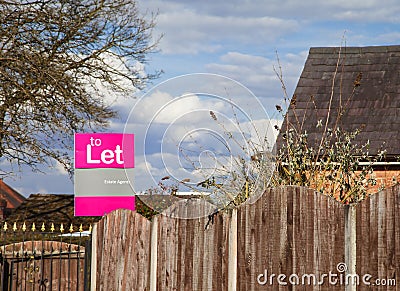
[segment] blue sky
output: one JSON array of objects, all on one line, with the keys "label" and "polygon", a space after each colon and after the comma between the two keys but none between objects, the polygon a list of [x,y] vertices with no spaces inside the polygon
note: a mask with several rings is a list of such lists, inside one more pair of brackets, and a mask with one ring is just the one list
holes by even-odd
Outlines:
[{"label": "blue sky", "polygon": [[[276,76],[273,67],[278,65],[276,57],[277,51],[282,67],[283,75],[289,96],[293,93],[310,47],[327,46],[359,46],[400,44],[400,3],[396,0],[340,0],[336,1],[296,0],[237,0],[227,1],[217,0],[207,1],[169,0],[163,1],[143,0],[138,2],[141,10],[148,13],[158,12],[157,26],[154,32],[155,36],[163,34],[158,52],[149,56],[149,63],[146,67],[146,71],[163,70],[163,75],[142,92],[138,92],[135,99],[118,99],[113,106],[120,111],[120,119],[113,121],[110,131],[123,131],[129,112],[134,108],[146,113],[149,106],[162,106],[164,102],[169,102],[175,93],[160,90],[160,83],[185,74],[202,73],[217,74],[238,82],[254,94],[264,107],[271,121],[279,117],[274,113],[275,104],[282,101],[283,95],[280,82]],[[137,170],[134,183],[139,191],[149,186],[166,173],[165,168],[171,167],[173,174],[180,172],[177,152],[173,150],[174,143],[166,144],[163,162],[155,158],[162,144],[157,138],[158,134],[165,132],[167,124],[162,122],[153,126],[154,131],[146,140],[148,159],[143,155],[143,137],[138,134],[136,141],[137,148],[142,150],[136,160]],[[26,197],[33,193],[73,193],[73,183],[59,166],[55,165],[54,169],[44,169],[47,174],[32,173],[26,169],[15,177],[4,180]],[[188,109],[194,110],[198,107],[179,102],[174,105],[177,116]],[[210,127],[210,122],[202,125],[192,119],[184,121],[187,130],[195,127]],[[241,98],[237,103],[243,105],[250,114],[254,112],[250,96],[245,103]],[[140,133],[144,130],[136,119],[132,121],[129,130]],[[224,112],[223,104],[213,102],[214,106]],[[146,170],[154,180],[147,183]],[[194,99],[193,102],[207,102],[206,98]],[[170,166],[164,163],[169,160],[175,165]],[[179,133],[180,127],[174,131]]]}]

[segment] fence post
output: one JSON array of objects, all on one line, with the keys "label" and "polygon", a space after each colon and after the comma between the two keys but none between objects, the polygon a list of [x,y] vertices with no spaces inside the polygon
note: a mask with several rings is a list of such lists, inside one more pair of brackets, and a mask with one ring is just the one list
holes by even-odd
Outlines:
[{"label": "fence post", "polygon": [[94,224],[92,229],[91,244],[92,242],[91,249],[91,270],[90,281],[91,279],[90,286],[90,290],[92,291],[96,291],[97,275],[97,228],[97,224]]},{"label": "fence post", "polygon": [[85,243],[84,265],[84,291],[90,291],[91,281],[91,272],[92,254],[92,250],[91,252],[92,246],[92,240],[93,242],[92,234],[90,234],[90,240]]},{"label": "fence post", "polygon": [[237,209],[233,209],[232,211],[230,224],[229,225],[228,251],[228,291],[236,291],[237,289]]},{"label": "fence post", "polygon": [[150,283],[150,291],[156,291],[157,285],[157,259],[158,231],[158,217],[157,215],[152,218],[151,225],[150,249],[150,279],[149,277]]},{"label": "fence post", "polygon": [[353,281],[353,277],[349,275],[356,275],[356,215],[356,207],[354,206],[346,205],[345,208],[345,263],[347,267],[345,274],[346,275],[345,282],[345,291],[357,291],[357,285]]}]

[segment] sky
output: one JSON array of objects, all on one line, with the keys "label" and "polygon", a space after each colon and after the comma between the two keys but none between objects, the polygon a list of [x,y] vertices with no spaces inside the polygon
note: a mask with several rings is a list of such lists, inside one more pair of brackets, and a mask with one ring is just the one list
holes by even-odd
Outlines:
[{"label": "sky", "polygon": [[[138,6],[144,14],[158,13],[153,37],[157,38],[162,35],[157,51],[149,56],[149,61],[144,67],[146,72],[163,71],[161,77],[153,81],[147,88],[128,99],[111,97],[114,108],[120,112],[120,117],[111,123],[110,132],[127,132],[135,134],[135,175],[132,179],[136,191],[141,191],[155,186],[162,177],[169,176],[177,180],[189,179],[195,183],[228,163],[232,168],[232,158],[242,150],[226,135],[227,131],[234,133],[235,137],[243,142],[250,140],[256,142],[257,131],[268,136],[269,144],[273,143],[274,134],[269,130],[281,119],[274,106],[282,103],[285,94],[276,73],[281,68],[287,95],[292,96],[310,47],[392,45],[400,44],[400,3],[396,0],[345,0],[327,1],[305,0],[233,0],[229,1],[215,0],[210,1],[176,0],[138,0]],[[59,165],[43,170],[47,174],[33,173],[27,168],[13,177],[5,178],[5,182],[25,196],[35,193],[73,193],[73,182]],[[210,111],[215,112],[217,123],[210,115]]]}]

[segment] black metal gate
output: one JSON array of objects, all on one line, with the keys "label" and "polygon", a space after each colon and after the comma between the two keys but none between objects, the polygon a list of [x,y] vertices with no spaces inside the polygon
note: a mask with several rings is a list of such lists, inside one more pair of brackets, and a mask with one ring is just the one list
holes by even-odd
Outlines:
[{"label": "black metal gate", "polygon": [[66,233],[62,224],[58,232],[56,232],[54,226],[50,227],[50,232],[46,232],[43,224],[39,231],[34,225],[28,230],[24,223],[22,229],[18,230],[15,224],[10,230],[6,223],[1,232],[0,246],[0,291],[13,290],[11,291],[33,290],[42,291],[57,290],[62,291],[66,290],[83,291],[90,290],[91,231],[83,231],[82,226],[75,232],[72,225]]}]

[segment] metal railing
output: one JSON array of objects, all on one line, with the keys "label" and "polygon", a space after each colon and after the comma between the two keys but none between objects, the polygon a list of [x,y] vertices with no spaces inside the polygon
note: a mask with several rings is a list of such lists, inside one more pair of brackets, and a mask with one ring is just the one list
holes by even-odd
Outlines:
[{"label": "metal railing", "polygon": [[85,231],[83,226],[76,227],[72,225],[65,227],[63,223],[55,227],[54,222],[47,226],[44,222],[38,228],[33,222],[30,226],[24,222],[19,227],[17,223],[10,224],[6,222],[0,224],[0,291],[10,290],[17,291],[28,290],[32,291],[36,290],[40,291],[45,290],[68,290],[85,291],[90,289],[90,261],[91,239],[91,225]]}]

